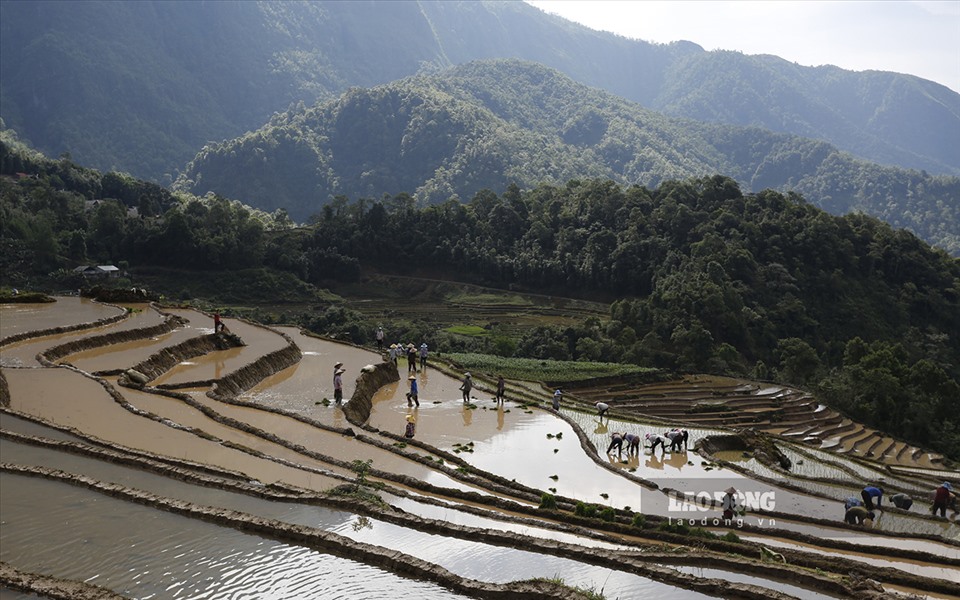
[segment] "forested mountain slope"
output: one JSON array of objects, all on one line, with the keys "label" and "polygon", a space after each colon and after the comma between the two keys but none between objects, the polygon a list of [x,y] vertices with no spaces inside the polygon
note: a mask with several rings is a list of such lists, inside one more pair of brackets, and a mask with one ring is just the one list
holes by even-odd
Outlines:
[{"label": "forested mountain slope", "polygon": [[734,177],[745,190],[777,189],[802,193],[809,201],[837,215],[860,210],[912,231],[954,253],[960,252],[960,179],[866,163],[823,142],[756,128],[743,128],[670,118],[600,90],[588,88],[554,70],[514,59],[472,62],[435,75],[418,76],[370,89],[354,88],[336,100],[276,115],[267,126],[232,141],[206,146],[187,167],[177,186],[198,196],[212,191],[271,212],[281,207],[302,222],[335,197],[378,199],[384,194],[410,193],[421,204],[441,203],[454,196],[466,202],[482,189],[502,190],[512,183],[529,189],[541,182],[563,183],[571,179],[606,177],[621,183],[654,187],[664,180],[718,174]]},{"label": "forested mountain slope", "polygon": [[308,105],[343,94],[351,86],[367,87],[477,59],[516,57],[548,65],[587,85],[601,88],[667,114],[730,124],[756,126],[828,141],[838,148],[876,162],[943,173],[960,174],[960,95],[942,86],[910,76],[877,72],[854,73],[831,67],[805,68],[774,57],[705,51],[694,43],[656,45],[587,29],[518,2],[431,1],[317,2],[20,1],[0,1],[0,118],[47,155],[70,154],[75,160],[104,169],[117,169],[165,183],[207,142],[233,138],[262,125],[275,113],[303,100]]},{"label": "forested mountain slope", "polygon": [[[960,262],[905,232],[863,215],[832,216],[794,196],[771,191],[745,195],[730,178],[716,176],[665,182],[652,189],[595,179],[478,194],[466,204],[454,201],[419,208],[406,193],[375,200],[334,200],[309,227],[293,227],[280,210],[271,216],[218,196],[192,197],[114,173],[101,174],[64,160],[49,160],[28,151],[4,131],[0,145],[0,286],[76,288],[74,266],[90,262],[124,265],[134,273],[161,268],[174,270],[165,293],[175,297],[194,297],[184,282],[201,278],[215,294],[246,293],[275,305],[294,294],[309,297],[308,287],[361,282],[364,271],[416,275],[612,302],[608,319],[587,319],[575,326],[544,326],[518,333],[500,333],[455,343],[476,351],[540,358],[611,361],[670,369],[772,379],[811,390],[836,409],[897,436],[960,458],[960,424],[956,419],[960,375]],[[298,315],[302,326],[357,342],[371,341],[375,323],[327,300]],[[431,339],[440,333],[405,318],[401,302],[390,330],[405,339]]]}]

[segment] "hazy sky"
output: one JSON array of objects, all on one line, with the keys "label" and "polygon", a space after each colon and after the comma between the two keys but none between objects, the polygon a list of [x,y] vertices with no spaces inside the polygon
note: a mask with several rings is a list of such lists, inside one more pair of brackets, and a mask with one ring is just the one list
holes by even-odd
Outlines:
[{"label": "hazy sky", "polygon": [[856,71],[871,69],[906,73],[933,80],[960,93],[960,0],[898,1],[818,1],[771,1],[527,0],[531,5],[594,29],[614,32],[626,37],[661,43],[682,40],[694,41],[706,50],[723,49],[740,51],[746,54],[772,54],[802,65],[830,64]]}]

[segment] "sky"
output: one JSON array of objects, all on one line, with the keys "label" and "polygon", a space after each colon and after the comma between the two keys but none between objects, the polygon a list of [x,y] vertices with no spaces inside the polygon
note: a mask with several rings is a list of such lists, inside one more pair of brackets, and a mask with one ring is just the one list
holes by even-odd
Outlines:
[{"label": "sky", "polygon": [[528,4],[594,29],[613,32],[626,37],[659,43],[686,40],[697,43],[706,50],[734,50],[749,54],[771,54],[801,65],[814,66],[829,64],[854,71],[879,70],[911,74],[940,83],[960,93],[960,0],[869,1],[847,0],[710,1],[692,0],[527,0]]}]

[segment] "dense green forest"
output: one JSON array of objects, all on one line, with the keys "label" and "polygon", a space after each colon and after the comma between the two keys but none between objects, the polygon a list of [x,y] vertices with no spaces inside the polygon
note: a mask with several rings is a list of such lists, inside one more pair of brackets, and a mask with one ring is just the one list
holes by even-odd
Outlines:
[{"label": "dense green forest", "polygon": [[[206,273],[260,270],[303,285],[326,286],[359,279],[364,268],[399,274],[418,274],[557,295],[605,299],[611,303],[608,320],[588,319],[576,327],[537,327],[505,345],[477,339],[469,349],[527,357],[617,362],[682,371],[738,375],[788,383],[812,391],[847,415],[926,447],[960,458],[960,426],[956,416],[960,381],[960,262],[911,235],[860,213],[833,217],[796,196],[768,190],[745,195],[733,179],[717,176],[662,182],[658,187],[624,186],[605,179],[571,180],[564,185],[506,186],[501,193],[481,190],[466,204],[454,200],[419,208],[408,193],[377,199],[337,197],[306,227],[294,227],[283,211],[268,215],[220,197],[174,194],[122,175],[84,170],[66,159],[49,161],[27,151],[7,133],[0,148],[0,235],[3,284],[23,287],[70,277],[69,268],[84,261],[126,263],[133,273],[152,266]],[[371,326],[334,302],[301,315],[302,323],[316,331],[351,336],[359,343],[372,339]],[[276,282],[275,296],[286,293]]]},{"label": "dense green forest", "polygon": [[515,60],[473,62],[435,75],[415,77],[370,89],[354,88],[336,100],[275,115],[268,125],[232,141],[208,145],[188,164],[175,187],[199,195],[213,191],[268,211],[285,208],[296,221],[305,221],[335,196],[378,198],[383,194],[411,193],[419,205],[441,203],[454,196],[466,201],[483,189],[503,189],[512,182],[526,189],[545,182],[560,185],[572,178],[602,177],[627,185],[657,186],[662,181],[723,173],[737,180],[745,191],[772,189],[799,192],[812,203],[838,215],[859,210],[906,229],[956,255],[960,252],[960,179],[866,163],[824,142],[753,128],[732,127],[666,117],[608,93],[586,87],[550,68]]},{"label": "dense green forest", "polygon": [[[106,170],[119,170],[166,184],[205,143],[234,138],[267,122],[272,114],[302,101],[308,105],[340,96],[354,86],[368,87],[481,59],[513,58],[540,63],[591,87],[602,89],[667,115],[738,126],[749,126],[821,140],[869,161],[944,174],[959,174],[960,96],[944,86],[909,75],[877,71],[853,72],[833,67],[804,67],[776,57],[705,50],[691,41],[659,45],[592,30],[548,14],[522,2],[443,1],[171,2],[164,0],[116,1],[0,1],[0,118],[48,156],[69,153],[82,164]],[[493,94],[501,81],[491,80]]]}]

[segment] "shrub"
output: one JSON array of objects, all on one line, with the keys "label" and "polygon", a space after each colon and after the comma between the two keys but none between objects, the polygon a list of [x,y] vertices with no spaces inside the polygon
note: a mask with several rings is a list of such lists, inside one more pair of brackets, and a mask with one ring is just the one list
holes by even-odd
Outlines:
[{"label": "shrub", "polygon": [[543,493],[541,497],[539,508],[547,510],[557,510],[557,505],[556,498],[551,494],[547,493]]}]

